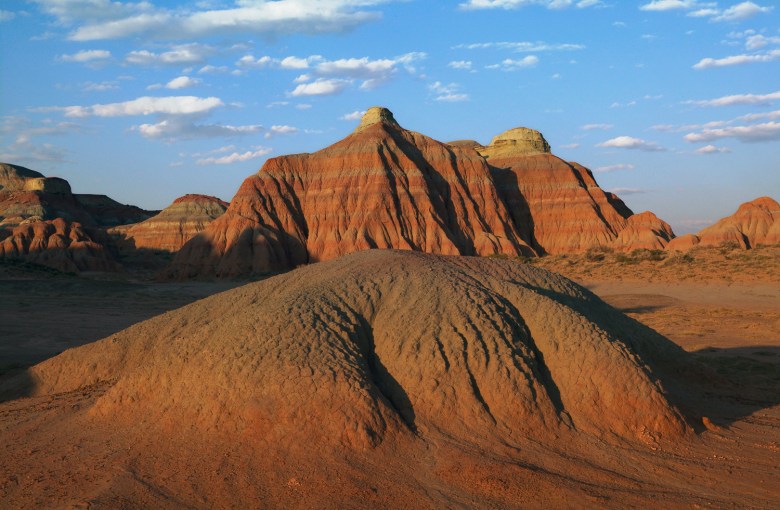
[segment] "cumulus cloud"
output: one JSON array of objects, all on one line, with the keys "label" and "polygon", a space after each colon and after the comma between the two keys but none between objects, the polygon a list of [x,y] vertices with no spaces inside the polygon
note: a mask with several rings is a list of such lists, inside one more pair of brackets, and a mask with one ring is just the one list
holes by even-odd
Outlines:
[{"label": "cumulus cloud", "polygon": [[294,97],[307,96],[325,96],[338,94],[344,90],[351,82],[350,80],[340,79],[325,79],[321,78],[309,83],[300,84],[289,94]]},{"label": "cumulus cloud", "polygon": [[350,121],[361,120],[363,116],[367,112],[364,110],[357,110],[343,115],[338,119],[341,120]]},{"label": "cumulus cloud", "polygon": [[776,111],[758,113],[748,114],[738,117],[738,120],[744,121],[751,122],[764,119],[771,120],[776,120],[780,119],[780,110],[774,110]]},{"label": "cumulus cloud", "polygon": [[685,101],[684,104],[690,104],[702,107],[718,107],[740,105],[770,105],[776,100],[780,99],[780,91],[767,94],[739,94],[724,96],[718,98],[706,100],[693,100]]},{"label": "cumulus cloud", "polygon": [[272,125],[271,127],[265,135],[265,138],[270,138],[276,135],[287,135],[296,133],[300,130],[296,127],[285,125]]},{"label": "cumulus cloud", "polygon": [[749,125],[728,126],[723,128],[705,129],[685,135],[684,140],[691,142],[707,142],[725,138],[734,138],[743,142],[752,143],[780,140],[780,123],[772,121],[764,123]]},{"label": "cumulus cloud", "polygon": [[65,135],[82,131],[81,126],[72,122],[59,122],[49,119],[33,122],[27,116],[8,116],[0,118],[0,136],[13,136],[12,142],[0,148],[0,161],[29,164],[59,162],[65,161],[67,150],[47,142],[42,142],[37,138],[44,137]]},{"label": "cumulus cloud", "polygon": [[259,1],[237,0],[232,4],[209,9],[208,3],[197,3],[190,7],[170,8],[154,5],[149,2],[114,2],[110,0],[35,0],[42,11],[55,17],[63,25],[76,27],[69,35],[70,40],[81,41],[115,39],[142,36],[165,39],[169,38],[202,37],[224,34],[257,34],[261,35],[312,34],[342,32],[377,19],[381,16],[380,12],[367,9],[393,0],[289,0]]},{"label": "cumulus cloud", "polygon": [[131,51],[125,57],[125,62],[129,64],[146,66],[155,65],[178,65],[199,64],[205,62],[206,59],[215,52],[214,48],[210,46],[197,43],[175,45],[168,51],[157,53],[146,50]]},{"label": "cumulus cloud", "polygon": [[111,52],[106,50],[83,50],[72,54],[64,54],[60,56],[60,60],[67,62],[72,62],[83,63],[104,60],[111,58]]},{"label": "cumulus cloud", "polygon": [[697,153],[702,154],[711,154],[726,153],[730,153],[731,149],[724,147],[719,147],[710,144],[702,147],[696,150]]},{"label": "cumulus cloud", "polygon": [[460,85],[455,83],[451,83],[447,85],[437,81],[429,85],[429,89],[435,94],[434,100],[442,102],[460,102],[467,101],[470,99],[469,95],[459,91]]},{"label": "cumulus cloud", "polygon": [[780,50],[772,50],[767,52],[754,54],[745,54],[735,55],[717,59],[711,58],[704,58],[691,67],[695,69],[699,70],[753,63],[771,62],[780,59]]},{"label": "cumulus cloud", "polygon": [[90,92],[101,92],[111,90],[115,90],[119,88],[118,82],[114,81],[104,81],[97,83],[93,82],[89,82],[83,83],[81,87],[83,91]]},{"label": "cumulus cloud", "polygon": [[533,5],[540,5],[550,9],[562,9],[574,6],[578,8],[586,8],[604,5],[600,0],[469,0],[458,5],[460,9],[467,10],[500,9],[511,10]]},{"label": "cumulus cloud", "polygon": [[288,57],[280,61],[272,59],[270,64],[287,69],[306,69],[307,73],[298,76],[293,82],[300,84],[291,92],[291,96],[324,95],[331,95],[340,93],[356,80],[360,82],[359,88],[365,90],[371,90],[390,81],[402,69],[409,73],[416,73],[414,63],[427,57],[426,53],[412,52],[394,58],[370,59],[368,57],[328,60],[316,55],[305,58]]},{"label": "cumulus cloud", "polygon": [[194,96],[181,96],[153,97],[146,96],[123,102],[104,104],[97,104],[89,106],[72,106],[43,108],[42,111],[53,110],[62,111],[68,117],[110,117],[161,114],[174,115],[204,113],[224,105],[220,99],[215,97],[202,98]]},{"label": "cumulus cloud", "polygon": [[594,123],[592,124],[588,124],[581,126],[581,129],[586,131],[597,130],[608,130],[614,127],[612,124],[598,123]]},{"label": "cumulus cloud", "polygon": [[586,47],[580,44],[562,43],[548,43],[540,41],[532,42],[527,41],[511,42],[503,41],[505,42],[489,42],[453,45],[453,49],[467,49],[471,50],[482,49],[490,49],[492,48],[524,53],[551,51],[564,51],[581,50]]},{"label": "cumulus cloud", "polygon": [[539,58],[533,55],[530,55],[518,60],[512,59],[505,59],[501,63],[485,66],[489,69],[496,69],[504,71],[515,71],[526,68],[534,67],[539,62]]},{"label": "cumulus cloud", "polygon": [[142,124],[133,128],[146,138],[170,140],[212,137],[228,137],[254,134],[264,132],[263,125],[245,125],[239,126],[219,124],[197,124],[198,116],[177,116],[167,118],[156,123]]},{"label": "cumulus cloud", "polygon": [[613,164],[615,165],[602,166],[595,169],[594,168],[594,172],[601,173],[606,173],[623,170],[632,170],[636,167],[632,164]]},{"label": "cumulus cloud", "polygon": [[712,17],[712,21],[739,21],[750,18],[758,14],[770,12],[773,8],[760,6],[751,1],[746,1],[728,8],[716,15]]},{"label": "cumulus cloud", "polygon": [[261,69],[267,67],[274,60],[268,56],[264,56],[256,58],[252,55],[245,55],[239,59],[236,63],[236,67],[248,68]]},{"label": "cumulus cloud", "polygon": [[608,190],[607,191],[614,194],[619,195],[625,195],[640,194],[647,193],[649,190],[637,188],[620,187],[616,187]]},{"label": "cumulus cloud", "polygon": [[730,22],[746,20],[762,13],[769,13],[774,7],[761,6],[751,1],[745,1],[734,5],[725,9],[719,9],[716,2],[703,2],[696,0],[654,0],[641,6],[639,10],[660,12],[665,11],[676,11],[683,10],[690,11],[686,14],[691,17],[706,18],[713,22]]},{"label": "cumulus cloud", "polygon": [[453,69],[462,70],[472,70],[472,61],[461,60],[459,61],[452,61],[447,64],[447,66]]},{"label": "cumulus cloud", "polygon": [[696,0],[654,0],[646,4],[640,6],[640,10],[647,11],[665,11],[697,8],[703,5],[702,3]]},{"label": "cumulus cloud", "polygon": [[224,165],[256,159],[264,156],[270,153],[273,149],[264,147],[260,147],[253,151],[247,151],[243,153],[234,152],[226,156],[202,158],[197,160],[196,164],[200,166],[217,165]]},{"label": "cumulus cloud", "polygon": [[190,76],[180,76],[171,80],[165,84],[165,88],[175,90],[192,87],[200,83],[201,80],[189,77]]},{"label": "cumulus cloud", "polygon": [[597,147],[610,148],[619,148],[652,152],[664,151],[666,149],[654,142],[648,141],[638,138],[627,136],[619,136],[597,144]]}]

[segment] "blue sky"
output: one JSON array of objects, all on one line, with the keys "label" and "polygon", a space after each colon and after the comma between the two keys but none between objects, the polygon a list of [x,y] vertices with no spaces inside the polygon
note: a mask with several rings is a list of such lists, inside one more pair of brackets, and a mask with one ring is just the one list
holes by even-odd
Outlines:
[{"label": "blue sky", "polygon": [[443,141],[470,138],[484,143],[508,128],[523,126],[541,130],[558,156],[590,167],[603,188],[617,192],[636,212],[650,209],[672,224],[678,234],[693,231],[735,210],[740,203],[766,194],[780,199],[780,7],[769,0],[747,1],[648,0],[630,3],[611,0],[385,0],[255,0],[186,2],[79,0],[3,1],[0,5],[0,159],[68,179],[76,193],[106,193],[119,201],[159,209],[185,193],[206,193],[230,200],[242,181],[272,156],[318,150],[349,134],[366,108],[377,104],[390,108],[401,125]]}]

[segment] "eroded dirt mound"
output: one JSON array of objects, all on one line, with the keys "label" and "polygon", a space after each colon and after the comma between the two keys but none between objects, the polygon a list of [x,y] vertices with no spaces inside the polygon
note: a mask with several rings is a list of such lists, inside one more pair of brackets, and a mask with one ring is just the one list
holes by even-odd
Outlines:
[{"label": "eroded dirt mound", "polygon": [[66,221],[60,217],[50,221],[37,218],[30,218],[11,230],[0,230],[0,258],[15,260],[46,266],[60,271],[77,273],[83,271],[118,271],[120,266],[105,246],[105,239],[101,239],[101,233],[96,231],[89,232],[79,223]]},{"label": "eroded dirt mound", "polygon": [[221,294],[132,327],[101,342],[68,351],[31,369],[36,394],[65,392],[111,380],[111,387],[90,412],[95,419],[129,423],[192,424],[199,429],[231,434],[245,432],[283,445],[295,437],[358,448],[375,446],[391,435],[442,433],[470,443],[520,442],[528,436],[547,441],[568,430],[631,439],[683,434],[687,426],[657,379],[658,371],[684,354],[662,338],[646,334],[584,289],[553,273],[503,260],[432,256],[409,252],[367,251],[305,268]]}]

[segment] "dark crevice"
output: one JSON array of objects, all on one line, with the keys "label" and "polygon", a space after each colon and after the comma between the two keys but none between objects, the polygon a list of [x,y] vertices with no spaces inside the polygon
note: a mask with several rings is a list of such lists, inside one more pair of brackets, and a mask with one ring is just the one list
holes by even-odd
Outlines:
[{"label": "dark crevice", "polygon": [[358,315],[359,329],[358,333],[365,342],[366,351],[365,356],[372,382],[390,406],[398,415],[411,432],[417,434],[416,417],[411,402],[405,390],[392,375],[384,365],[376,352],[373,333],[373,329],[364,317]]}]

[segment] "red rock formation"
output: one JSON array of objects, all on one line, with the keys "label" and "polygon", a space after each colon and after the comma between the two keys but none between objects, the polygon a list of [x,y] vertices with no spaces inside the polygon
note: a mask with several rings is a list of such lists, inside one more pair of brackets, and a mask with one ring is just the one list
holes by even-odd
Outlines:
[{"label": "red rock formation", "polygon": [[773,244],[778,242],[779,227],[774,226],[780,222],[780,204],[769,197],[762,197],[741,205],[733,215],[723,218],[713,225],[704,229],[697,234],[700,240],[700,246],[716,246],[728,242],[733,242],[743,248],[751,248],[761,244]]},{"label": "red rock formation", "polygon": [[68,182],[64,179],[56,177],[46,177],[35,171],[15,165],[0,163],[0,228],[13,228],[29,218],[40,218],[47,220],[62,218],[70,222],[74,221],[89,226],[111,226],[128,223],[134,223],[145,220],[155,213],[132,206],[120,204],[104,195],[74,195]]},{"label": "red rock formation", "polygon": [[748,249],[761,245],[771,245],[780,243],[780,204],[776,201],[769,197],[761,197],[752,201],[743,203],[733,215],[723,218],[714,224],[702,230],[697,235],[689,234],[672,240],[666,248],[670,250],[686,251],[696,246],[706,247],[719,246],[732,243],[739,248]]},{"label": "red rock formation", "polygon": [[67,222],[61,218],[51,220],[28,220],[10,231],[3,231],[5,235],[0,242],[0,258],[12,259],[47,266],[64,272],[97,271],[117,271],[121,267],[116,263],[103,245],[86,232],[80,224]]},{"label": "red rock formation", "polygon": [[204,229],[215,219],[224,213],[229,204],[215,197],[203,195],[191,194],[176,199],[171,205],[156,215],[140,223],[110,228],[109,233],[120,238],[120,246],[125,246],[130,249],[146,249],[176,252],[189,240]]},{"label": "red rock formation", "polygon": [[28,179],[43,178],[43,174],[27,168],[15,165],[4,163],[0,163],[0,190],[5,192],[23,190]]},{"label": "red rock formation", "polygon": [[[477,148],[491,166],[500,193],[512,214],[515,223],[525,239],[539,252],[552,254],[582,252],[594,246],[609,246],[624,227],[631,212],[615,195],[606,193],[599,188],[590,170],[575,163],[568,163],[549,153],[549,146],[539,132],[525,128],[515,128],[495,138],[491,145]],[[513,136],[519,137],[513,144],[510,140]]]},{"label": "red rock formation", "polygon": [[659,219],[653,212],[647,211],[642,213],[632,215],[628,218],[626,226],[619,232],[617,238],[612,242],[611,246],[616,249],[622,251],[631,251],[637,249],[646,249],[651,250],[664,249],[670,241],[674,238],[674,234],[670,225]]},{"label": "red rock formation", "polygon": [[316,153],[285,156],[268,160],[258,174],[245,180],[226,213],[183,247],[171,266],[171,274],[178,277],[197,275],[228,276],[289,269],[303,263],[331,259],[347,253],[373,248],[396,248],[434,253],[472,255],[509,254],[534,254],[517,231],[505,206],[498,196],[488,165],[475,151],[446,145],[420,134],[402,129],[387,109],[372,107],[354,133],[337,143]]},{"label": "red rock formation", "polygon": [[666,245],[665,249],[671,251],[687,251],[699,244],[699,238],[694,234],[687,234],[680,236],[673,239]]}]

